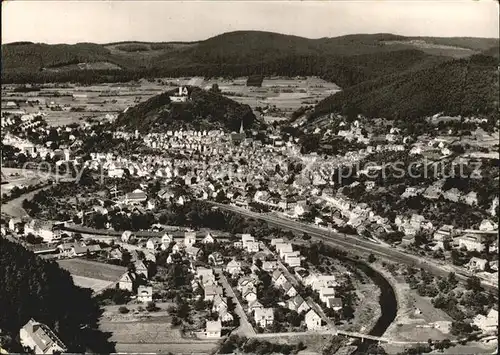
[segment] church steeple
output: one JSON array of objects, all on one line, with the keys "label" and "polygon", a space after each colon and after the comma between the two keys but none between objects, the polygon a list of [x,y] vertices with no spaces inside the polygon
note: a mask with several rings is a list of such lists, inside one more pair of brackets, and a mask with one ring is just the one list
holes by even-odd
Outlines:
[{"label": "church steeple", "polygon": [[241,120],[240,131],[239,132],[240,134],[244,133],[243,120],[242,118]]}]

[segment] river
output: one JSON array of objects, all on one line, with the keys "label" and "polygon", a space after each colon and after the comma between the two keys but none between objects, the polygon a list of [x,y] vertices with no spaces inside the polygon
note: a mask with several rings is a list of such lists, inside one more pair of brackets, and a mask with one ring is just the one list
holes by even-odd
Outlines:
[{"label": "river", "polygon": [[[398,306],[396,296],[391,284],[387,280],[384,276],[365,263],[357,260],[346,258],[345,260],[353,264],[362,271],[380,288],[381,292],[379,299],[379,303],[381,308],[381,314],[376,323],[368,334],[375,336],[382,336],[395,319],[396,318]],[[377,343],[377,341],[369,340],[365,339],[352,354],[353,355],[367,354],[368,347],[372,344]]]}]

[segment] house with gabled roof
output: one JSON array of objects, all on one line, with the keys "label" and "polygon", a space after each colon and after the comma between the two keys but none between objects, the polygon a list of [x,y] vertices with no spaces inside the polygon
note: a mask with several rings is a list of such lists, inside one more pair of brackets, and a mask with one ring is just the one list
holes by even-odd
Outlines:
[{"label": "house with gabled roof", "polygon": [[143,261],[139,260],[135,260],[137,261],[134,263],[136,275],[142,275],[146,278],[149,278],[148,268],[146,266]]},{"label": "house with gabled roof", "polygon": [[65,345],[51,329],[46,325],[36,321],[32,318],[20,329],[19,334],[21,345],[30,349],[36,354],[52,354],[65,352],[67,349]]},{"label": "house with gabled roof", "polygon": [[130,193],[127,193],[124,197],[124,203],[129,204],[136,204],[144,202],[147,200],[147,196],[145,192],[140,189],[136,189]]},{"label": "house with gabled roof", "polygon": [[186,255],[187,255],[189,259],[193,260],[197,260],[202,256],[203,252],[201,249],[196,247],[191,246],[185,248]]},{"label": "house with gabled roof", "polygon": [[312,309],[311,309],[306,313],[305,318],[305,322],[308,330],[318,330],[323,328],[322,321],[321,317]]},{"label": "house with gabled roof", "polygon": [[223,265],[224,264],[224,260],[222,254],[219,252],[214,252],[208,256],[208,260],[210,264],[217,266]]},{"label": "house with gabled roof", "polygon": [[337,297],[328,297],[325,303],[327,307],[332,309],[337,312],[341,310],[342,310],[343,306],[342,299]]},{"label": "house with gabled roof", "polygon": [[297,295],[297,291],[293,285],[288,281],[287,281],[281,286],[283,290],[285,295],[289,297],[293,297]]},{"label": "house with gabled roof", "polygon": [[226,265],[225,270],[225,271],[234,276],[240,274],[242,271],[242,267],[241,262],[234,259],[233,259]]},{"label": "house with gabled roof", "polygon": [[227,310],[228,307],[227,302],[227,298],[222,296],[219,294],[218,294],[214,296],[212,310],[214,312],[216,312],[220,314],[223,309],[226,310]]},{"label": "house with gabled roof", "polygon": [[300,314],[300,313],[308,311],[310,307],[306,301],[304,300],[302,296],[297,294],[297,295],[292,298],[288,301],[288,308]]},{"label": "house with gabled roof", "polygon": [[217,313],[219,314],[219,319],[220,319],[222,323],[228,323],[233,321],[234,319],[234,318],[231,313],[226,310],[228,309],[222,309],[221,312]]},{"label": "house with gabled roof", "polygon": [[223,295],[223,291],[222,287],[216,285],[210,284],[204,286],[204,301],[213,301],[216,296],[219,295]]},{"label": "house with gabled roof", "polygon": [[210,244],[215,242],[215,239],[213,235],[212,235],[209,231],[203,239],[202,238],[202,243],[205,244]]},{"label": "house with gabled roof", "polygon": [[262,304],[257,300],[256,300],[248,303],[248,313],[253,313],[256,309],[260,309],[264,308]]},{"label": "house with gabled roof", "polygon": [[279,287],[289,281],[287,279],[281,270],[277,269],[273,272],[272,277],[273,283],[278,287]]},{"label": "house with gabled roof", "polygon": [[267,272],[270,272],[277,269],[278,266],[277,261],[264,261],[263,260],[261,269]]},{"label": "house with gabled roof", "polygon": [[257,300],[257,293],[256,288],[253,284],[249,284],[243,288],[241,292],[243,298],[248,302],[252,302]]},{"label": "house with gabled roof", "polygon": [[210,268],[201,267],[197,267],[195,277],[200,280],[202,284],[215,283],[215,276],[213,270]]},{"label": "house with gabled roof", "polygon": [[243,276],[238,279],[238,282],[237,287],[238,291],[242,292],[243,289],[249,285],[250,285],[254,286],[255,282],[254,278],[253,278],[249,276]]},{"label": "house with gabled roof", "polygon": [[154,237],[148,240],[146,244],[146,248],[150,249],[151,250],[157,250],[160,246],[162,242],[162,241],[160,238]]}]

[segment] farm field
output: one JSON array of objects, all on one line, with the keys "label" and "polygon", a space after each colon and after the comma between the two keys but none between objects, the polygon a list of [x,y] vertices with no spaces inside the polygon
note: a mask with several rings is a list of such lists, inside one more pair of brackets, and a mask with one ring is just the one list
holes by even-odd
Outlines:
[{"label": "farm field", "polygon": [[116,342],[116,352],[134,352],[138,353],[153,352],[164,353],[171,352],[177,354],[209,354],[219,345],[219,341],[215,340],[193,340],[183,338],[179,329],[175,329],[170,326],[170,320],[166,317],[154,317],[154,319],[138,321],[105,321],[101,320],[100,327],[101,331],[113,333],[109,341]]},{"label": "farm field", "polygon": [[88,278],[101,280],[108,281],[116,281],[126,272],[126,268],[124,267],[113,265],[90,261],[82,259],[74,258],[73,259],[57,260],[59,266],[64,269],[71,273],[72,275],[81,276]]},{"label": "farm field", "polygon": [[[89,86],[63,85],[56,87],[43,88],[37,92],[30,92],[24,93],[14,92],[14,85],[2,85],[2,102],[14,101],[19,105],[19,109],[29,114],[41,112],[45,114],[45,119],[50,126],[60,126],[74,123],[83,124],[87,118],[106,120],[106,114],[118,114],[128,107],[133,106],[163,92],[174,89],[178,85],[196,85],[209,90],[214,83],[218,85],[223,94],[239,103],[247,104],[254,110],[258,107],[273,107],[280,112],[274,116],[283,119],[303,105],[312,105],[341,89],[334,84],[315,77],[291,78],[283,78],[279,77],[265,78],[261,87],[246,87],[246,78],[239,78],[231,80],[219,78],[214,78],[207,80],[196,78],[161,78],[149,80],[141,79],[138,83],[98,84]],[[48,107],[59,106],[63,110],[53,110]]]}]

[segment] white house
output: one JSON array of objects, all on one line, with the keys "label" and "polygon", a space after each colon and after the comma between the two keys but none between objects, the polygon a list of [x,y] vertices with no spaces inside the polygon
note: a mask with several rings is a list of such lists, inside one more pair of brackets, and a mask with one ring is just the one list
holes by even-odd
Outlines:
[{"label": "white house", "polygon": [[321,301],[325,303],[326,303],[328,298],[332,298],[335,297],[335,291],[333,287],[322,287],[319,291],[319,296]]},{"label": "white house", "polygon": [[492,308],[488,313],[486,316],[485,316],[481,314],[477,315],[473,320],[473,324],[480,328],[483,332],[488,333],[492,333],[498,330],[498,310]]},{"label": "white house", "polygon": [[251,285],[247,285],[249,286],[244,287],[241,292],[242,296],[248,303],[253,302],[257,300],[257,295],[255,286]]},{"label": "white house", "polygon": [[297,295],[297,291],[293,285],[289,282],[287,280],[282,286],[285,295],[286,295],[290,297],[293,297]]},{"label": "white house", "polygon": [[137,293],[137,297],[138,301],[143,303],[152,302],[152,293],[153,295],[152,287],[150,286],[144,286],[142,285],[138,287]]},{"label": "white house", "polygon": [[206,337],[212,339],[221,337],[222,326],[221,321],[219,318],[218,320],[214,321],[207,321],[206,324]]},{"label": "white house", "polygon": [[459,243],[458,244],[459,248],[464,248],[468,250],[469,251],[475,251],[482,252],[485,248],[484,244],[482,242],[482,237],[479,235],[470,234],[466,234],[464,235],[459,237],[454,240]]},{"label": "white house", "polygon": [[189,247],[196,243],[196,232],[185,232],[184,237],[184,245],[187,247]]},{"label": "white house", "polygon": [[283,274],[281,270],[277,269],[273,272],[272,277],[273,283],[278,287],[282,286],[284,284],[288,281],[284,274]]},{"label": "white house", "polygon": [[272,325],[274,321],[274,312],[272,308],[257,308],[259,309],[255,309],[254,316],[255,323],[259,326],[263,328],[265,328],[268,326]]},{"label": "white house", "polygon": [[311,309],[306,313],[305,318],[305,322],[308,330],[317,330],[322,329],[322,320],[320,316],[312,309]]},{"label": "white house", "polygon": [[479,230],[484,231],[493,231],[497,229],[498,229],[498,225],[490,220],[486,219],[483,219],[479,227]]},{"label": "white house", "polygon": [[468,265],[469,270],[476,271],[484,271],[488,262],[486,259],[481,259],[476,257],[472,257],[469,262]]},{"label": "white house", "polygon": [[207,233],[205,237],[203,238],[202,243],[205,244],[210,244],[215,242],[215,238],[210,234],[212,233]]},{"label": "white house", "polygon": [[226,298],[221,296],[221,295],[218,294],[214,297],[213,302],[212,311],[216,312],[220,314],[223,310],[227,310],[228,306],[227,303]]},{"label": "white house", "polygon": [[300,313],[308,311],[311,308],[303,298],[302,296],[298,295],[296,295],[296,296],[289,300],[288,303],[288,308],[291,310],[295,311],[300,314]]},{"label": "white house", "polygon": [[156,250],[160,247],[161,243],[161,240],[158,238],[153,237],[148,240],[146,244],[146,248],[150,249],[151,250]]},{"label": "white house", "polygon": [[223,309],[222,311],[218,313],[219,315],[219,319],[220,319],[222,323],[226,323],[231,322],[235,319],[234,318],[231,313],[226,310]]},{"label": "white house", "polygon": [[35,354],[51,354],[65,352],[67,349],[65,345],[47,325],[37,322],[33,319],[31,319],[19,330],[20,341],[23,346],[32,349]]},{"label": "white house", "polygon": [[237,261],[234,259],[227,264],[225,271],[232,275],[236,275],[241,273],[242,269],[241,262]]},{"label": "white house", "polygon": [[250,253],[254,253],[259,252],[260,248],[260,246],[259,242],[255,241],[248,241],[245,246],[245,249]]},{"label": "white house", "polygon": [[24,230],[24,235],[32,234],[38,236],[42,238],[44,242],[48,243],[52,242],[57,239],[60,239],[57,234],[53,230],[53,225],[52,223],[39,220],[33,220],[25,225]]},{"label": "white house", "polygon": [[127,272],[123,274],[119,280],[118,285],[119,289],[126,290],[132,292],[133,288],[133,285],[135,281],[135,277],[131,272]]}]

